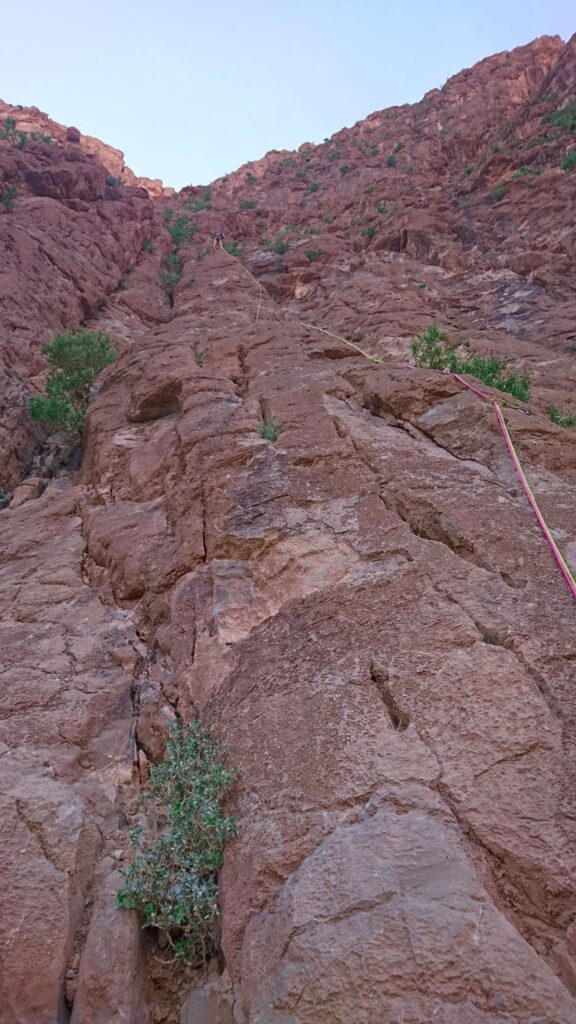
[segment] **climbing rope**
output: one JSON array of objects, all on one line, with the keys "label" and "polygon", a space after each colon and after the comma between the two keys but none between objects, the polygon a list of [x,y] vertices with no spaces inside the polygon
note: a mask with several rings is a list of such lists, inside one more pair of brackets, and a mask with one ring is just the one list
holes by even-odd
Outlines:
[{"label": "climbing rope", "polygon": [[[501,404],[510,404],[506,400],[487,394],[467,381],[459,374],[448,371],[438,371],[457,380],[469,390],[489,403],[492,407],[523,489],[540,527],[549,545],[573,597],[576,598],[576,580],[558,547],[544,518],[525,474],[500,407]],[[337,339],[356,351],[373,363],[384,365],[384,361],[378,357],[368,353],[352,342],[327,329],[302,322],[303,327],[317,331]],[[409,364],[402,364],[403,368],[414,368]],[[523,411],[519,406],[510,406]]]}]

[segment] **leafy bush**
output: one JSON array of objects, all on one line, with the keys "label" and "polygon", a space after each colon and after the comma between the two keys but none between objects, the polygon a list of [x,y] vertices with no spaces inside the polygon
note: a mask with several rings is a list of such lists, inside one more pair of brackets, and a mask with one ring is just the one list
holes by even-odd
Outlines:
[{"label": "leafy bush", "polygon": [[491,198],[493,202],[500,202],[507,192],[507,185],[502,184],[495,187],[491,193]]},{"label": "leafy bush", "polygon": [[566,413],[558,407],[554,405],[550,405],[547,410],[550,420],[557,425],[566,428],[573,428],[576,424],[576,415]]},{"label": "leafy bush", "polygon": [[396,158],[394,154],[390,154],[387,159],[387,166],[391,168],[397,167],[396,166],[397,162]]},{"label": "leafy bush", "polygon": [[375,190],[375,186],[372,182],[372,184],[368,185],[366,190],[368,194],[372,194]]},{"label": "leafy bush", "polygon": [[459,358],[454,350],[448,347],[445,334],[434,325],[430,325],[425,333],[414,338],[410,346],[417,366],[441,370],[447,369],[453,373],[467,374],[479,380],[488,386],[511,394],[520,401],[528,401],[530,397],[530,380],[528,374],[506,373],[507,362],[496,355],[483,356],[474,352],[464,359]]},{"label": "leafy bush", "polygon": [[244,248],[243,244],[237,241],[232,241],[228,242],[224,242],[223,246],[226,252],[231,255],[238,258],[242,255]]},{"label": "leafy bush", "polygon": [[143,239],[142,246],[142,251],[153,253],[154,251],[154,243],[152,237],[147,237]]},{"label": "leafy bush", "polygon": [[180,280],[182,275],[182,262],[179,256],[176,252],[168,252],[163,260],[163,268],[160,275],[160,285],[170,296],[176,285]]},{"label": "leafy bush", "polygon": [[303,234],[309,236],[314,236],[317,234],[317,230],[314,226],[310,226],[306,228],[305,228]]},{"label": "leafy bush", "polygon": [[138,828],[131,830],[131,838],[137,850],[135,860],[125,871],[125,881],[117,895],[117,906],[138,911],[142,927],[157,927],[167,936],[175,957],[204,963],[214,946],[214,928],[218,915],[218,895],[217,872],[222,863],[225,842],[237,832],[235,818],[222,815],[222,800],[235,774],[220,762],[220,746],[196,720],[186,727],[173,729],[168,741],[164,761],[152,767],[143,802],[168,813],[170,828],[150,844],[142,844],[142,831]]},{"label": "leafy bush", "polygon": [[309,193],[313,193],[319,190],[320,186],[318,182],[313,182],[309,185],[308,189]]},{"label": "leafy bush", "polygon": [[320,258],[323,254],[323,250],[317,250],[311,249],[307,250],[305,254],[310,263],[314,262]]},{"label": "leafy bush", "polygon": [[560,166],[563,171],[569,171],[573,170],[576,166],[576,148],[565,155],[562,161]]},{"label": "leafy bush", "polygon": [[121,179],[117,177],[113,176],[108,176],[106,179],[106,185],[113,188],[118,188],[121,184]]},{"label": "leafy bush", "polygon": [[386,215],[388,212],[388,207],[386,203],[384,202],[379,202],[376,208],[378,213],[382,215]]},{"label": "leafy bush", "polygon": [[377,145],[372,145],[369,151],[371,156],[373,157],[377,156],[379,151]]},{"label": "leafy bush", "polygon": [[205,188],[199,196],[190,196],[187,201],[186,205],[190,212],[200,212],[207,209],[211,209],[211,202],[212,190],[209,188]]},{"label": "leafy bush", "polygon": [[576,99],[568,102],[565,106],[558,110],[545,115],[542,119],[542,124],[551,124],[563,130],[570,130],[576,133]]},{"label": "leafy bush", "polygon": [[242,211],[247,211],[256,208],[257,204],[256,200],[242,200],[239,205],[239,209]]},{"label": "leafy bush", "polygon": [[172,220],[174,215],[174,211],[170,208],[166,208],[163,212],[163,216],[164,220],[168,223]]},{"label": "leafy bush", "polygon": [[401,142],[397,142],[394,147],[393,152],[393,153],[397,153],[403,148],[403,144]]},{"label": "leafy bush", "polygon": [[289,247],[288,244],[282,241],[278,241],[273,244],[272,248],[274,252],[275,252],[279,255],[283,255],[287,252]]},{"label": "leafy bush", "polygon": [[5,118],[0,129],[0,140],[12,142],[16,142],[17,136],[17,121],[13,118]]},{"label": "leafy bush", "polygon": [[341,159],[342,154],[340,150],[335,150],[330,153],[329,157],[329,161],[332,162],[336,162]]},{"label": "leafy bush", "polygon": [[172,242],[175,251],[177,251],[188,243],[192,237],[197,233],[197,225],[191,223],[186,215],[184,214],[176,218],[177,219],[169,224],[168,229]]},{"label": "leafy bush", "polygon": [[261,437],[273,443],[277,441],[280,435],[283,431],[283,427],[281,423],[272,418],[267,418],[262,420],[258,426],[258,432]]},{"label": "leafy bush", "polygon": [[44,345],[43,351],[48,357],[49,370],[45,394],[30,398],[28,407],[32,420],[51,423],[69,432],[76,431],[83,422],[87,406],[90,386],[103,369],[117,358],[107,334],[80,329],[76,331],[67,331],[55,337],[52,342]]},{"label": "leafy bush", "polygon": [[471,164],[466,166],[465,170],[465,174],[469,176],[473,173],[474,169],[474,165],[471,165]]},{"label": "leafy bush", "polygon": [[340,166],[339,170],[341,175],[344,175],[348,173],[350,169],[349,165],[345,164],[344,164]]},{"label": "leafy bush", "polygon": [[542,173],[541,168],[536,167],[532,166],[524,165],[519,168],[512,176],[515,180],[521,179],[528,176],[537,176]]},{"label": "leafy bush", "polygon": [[4,189],[0,189],[0,206],[9,211],[13,210],[16,202],[17,195],[18,195],[16,187],[12,184],[8,184]]},{"label": "leafy bush", "polygon": [[254,185],[256,182],[256,176],[251,172],[247,172],[246,175],[246,182],[250,185]]},{"label": "leafy bush", "polygon": [[205,349],[197,348],[194,351],[194,359],[197,365],[202,366],[206,353]]},{"label": "leafy bush", "polygon": [[373,239],[377,232],[377,226],[374,224],[370,224],[362,230],[361,234],[369,240]]},{"label": "leafy bush", "polygon": [[301,180],[305,180],[307,177],[307,170],[303,168],[299,168],[295,173],[296,178]]},{"label": "leafy bush", "polygon": [[490,151],[493,153],[498,153],[500,150],[500,146],[496,143],[495,143],[490,146]]}]

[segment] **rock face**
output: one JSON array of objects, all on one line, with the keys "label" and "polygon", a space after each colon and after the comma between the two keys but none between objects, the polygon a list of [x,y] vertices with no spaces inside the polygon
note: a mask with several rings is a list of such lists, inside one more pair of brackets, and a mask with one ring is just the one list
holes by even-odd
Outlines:
[{"label": "rock face", "polygon": [[[569,340],[576,311],[569,271],[573,234],[565,230],[574,177],[558,168],[569,134],[531,147],[545,115],[569,99],[576,74],[574,43],[544,39],[461,73],[417,106],[379,113],[320,147],[269,157],[204,191],[186,190],[172,209],[198,223],[170,302],[159,285],[160,259],[170,246],[160,207],[127,188],[120,199],[76,197],[76,190],[100,189],[98,163],[80,155],[67,200],[88,204],[82,224],[108,223],[117,242],[117,289],[96,321],[117,343],[121,358],[105,371],[89,413],[81,473],[40,486],[34,477],[0,515],[5,671],[3,727],[3,956],[1,1023],[270,1024],[576,1023],[575,730],[573,601],[524,498],[491,408],[452,377],[406,365],[412,336],[433,321],[457,344],[500,353],[534,381],[529,408],[512,401],[504,413],[530,481],[569,565],[576,570],[576,434],[549,422],[547,406],[571,407],[576,371]],[[168,724],[200,715],[219,737],[238,776],[229,800],[240,825],[221,870],[221,955],[208,979],[159,970],[131,915],[113,908],[137,786],[148,761],[161,758]],[[63,172],[25,149],[28,171],[53,193],[18,204],[49,203],[54,259],[61,258]],[[84,319],[110,288],[90,262],[79,268],[73,251],[68,323],[78,321],[88,281],[93,289]],[[244,243],[243,259],[204,246],[206,232],[218,226]],[[283,427],[276,444],[262,438],[257,427],[272,418]],[[40,263],[34,285],[40,314],[49,275]],[[379,360],[377,364],[314,326],[336,331]],[[512,177],[532,152],[542,174]],[[40,362],[20,370],[22,385],[41,370]],[[503,199],[489,198],[499,181],[510,183]]]}]

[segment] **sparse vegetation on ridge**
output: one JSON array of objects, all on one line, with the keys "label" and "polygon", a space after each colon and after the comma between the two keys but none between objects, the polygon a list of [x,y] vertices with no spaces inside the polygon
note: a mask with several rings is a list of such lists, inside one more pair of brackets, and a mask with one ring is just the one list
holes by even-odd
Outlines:
[{"label": "sparse vegetation on ridge", "polygon": [[430,325],[425,333],[419,335],[412,340],[411,349],[417,366],[449,371],[453,373],[466,374],[495,389],[511,394],[520,401],[528,401],[530,397],[530,379],[528,373],[520,374],[507,370],[507,361],[494,354],[483,356],[473,351],[465,357],[459,357],[454,348],[448,347],[446,335],[434,325]]}]

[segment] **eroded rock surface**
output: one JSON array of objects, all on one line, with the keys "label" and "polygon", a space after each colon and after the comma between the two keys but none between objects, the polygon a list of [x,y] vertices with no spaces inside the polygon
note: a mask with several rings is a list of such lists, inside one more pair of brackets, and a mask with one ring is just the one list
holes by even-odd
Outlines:
[{"label": "eroded rock surface", "polygon": [[[136,254],[134,268],[97,319],[117,343],[121,358],[105,371],[88,417],[84,463],[76,478],[51,481],[41,494],[0,512],[5,678],[1,762],[5,769],[3,868],[4,975],[0,1019],[24,1024],[111,1022],[135,1024],[425,1024],[576,1023],[574,608],[572,599],[520,489],[491,408],[450,377],[406,366],[412,336],[433,320],[457,340],[485,352],[495,349],[533,377],[533,400],[506,408],[507,422],[538,500],[570,565],[576,570],[576,434],[549,422],[548,404],[571,405],[576,373],[566,340],[574,308],[567,264],[573,238],[558,233],[575,180],[555,167],[544,171],[534,191],[494,203],[472,181],[470,205],[449,201],[451,147],[425,138],[426,118],[442,116],[451,127],[471,123],[470,148],[486,147],[503,116],[527,133],[540,89],[571,89],[574,45],[547,39],[484,62],[428,96],[425,106],[372,116],[356,133],[391,122],[413,141],[414,172],[380,165],[370,153],[345,175],[329,164],[323,181],[334,212],[324,235],[303,234],[317,223],[317,192],[274,157],[263,160],[256,184],[240,173],[214,185],[209,208],[190,214],[199,225],[170,304],[158,283],[161,255],[169,246],[161,216],[136,195],[127,222],[139,240],[153,231],[157,252]],[[240,828],[227,849],[221,879],[221,956],[208,978],[160,974],[131,916],[112,907],[139,778],[162,753],[168,725],[198,715],[213,728],[239,774],[229,799]],[[347,222],[386,197],[394,202],[399,243],[381,245]],[[247,242],[243,261],[205,247],[205,232],[219,220]],[[525,257],[539,232],[542,275],[506,266],[510,256]],[[379,357],[379,365],[307,325],[327,325]],[[283,222],[301,224],[282,253],[262,244]],[[264,417],[284,428],[274,445],[257,432]],[[546,179],[551,189],[546,227],[537,195]],[[259,206],[240,212],[230,208],[257,193]],[[566,329],[562,337],[545,313],[553,307]],[[503,301],[517,305],[504,323]],[[352,146],[354,129],[337,142]]]}]

